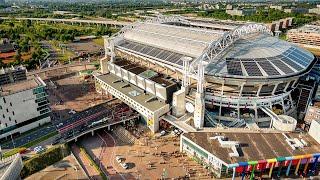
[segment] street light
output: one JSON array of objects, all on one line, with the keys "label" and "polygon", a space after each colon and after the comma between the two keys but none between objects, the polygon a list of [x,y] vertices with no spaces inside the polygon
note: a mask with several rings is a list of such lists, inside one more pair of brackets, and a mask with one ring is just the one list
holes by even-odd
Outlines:
[{"label": "street light", "polygon": [[15,148],[15,144],[13,139],[12,136],[12,132],[10,133],[11,137],[11,140],[14,148]]}]

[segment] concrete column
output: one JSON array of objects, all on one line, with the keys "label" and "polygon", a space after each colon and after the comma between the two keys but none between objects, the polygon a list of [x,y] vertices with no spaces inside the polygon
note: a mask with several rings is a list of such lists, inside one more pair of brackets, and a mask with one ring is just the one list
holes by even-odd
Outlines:
[{"label": "concrete column", "polygon": [[261,91],[263,85],[259,85],[259,88],[257,92],[257,97],[258,97]]},{"label": "concrete column", "polygon": [[204,122],[204,117],[205,109],[204,105],[205,107],[204,97],[202,93],[197,92],[196,95],[195,99],[195,103],[194,120],[194,124],[196,128],[203,128]]},{"label": "concrete column", "polygon": [[284,103],[284,99],[282,97],[281,102],[283,109],[283,114],[286,114],[285,104]]},{"label": "concrete column", "polygon": [[276,84],[272,92],[272,94],[273,96],[277,88],[278,84]]},{"label": "concrete column", "polygon": [[254,104],[255,108],[254,106],[255,116],[256,121],[258,119],[258,115],[257,104],[256,103]]},{"label": "concrete column", "polygon": [[232,180],[235,180],[236,169],[237,168],[233,167],[233,171]]}]

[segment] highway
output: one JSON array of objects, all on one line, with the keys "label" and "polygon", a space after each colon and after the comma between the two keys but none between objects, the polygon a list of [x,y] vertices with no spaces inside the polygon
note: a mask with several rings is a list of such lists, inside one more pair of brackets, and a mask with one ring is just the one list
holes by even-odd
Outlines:
[{"label": "highway", "polygon": [[[96,24],[108,25],[121,26],[121,27],[131,24],[130,22],[119,21],[109,20],[93,20],[75,19],[65,19],[47,18],[31,18],[17,17],[13,19],[19,20],[23,20],[40,21],[54,22],[71,23],[79,23]],[[12,19],[11,17],[10,17],[0,17],[0,19],[5,19],[3,20]]]}]

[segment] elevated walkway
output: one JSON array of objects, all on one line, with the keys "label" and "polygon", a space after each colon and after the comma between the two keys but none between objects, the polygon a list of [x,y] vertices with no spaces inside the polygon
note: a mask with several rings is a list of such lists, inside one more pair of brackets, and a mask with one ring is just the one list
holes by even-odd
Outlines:
[{"label": "elevated walkway", "polygon": [[297,122],[298,121],[293,118],[289,116],[285,115],[279,115],[279,116],[276,114],[269,108],[265,106],[260,106],[262,107],[258,107],[263,111],[267,114],[267,115],[271,117],[271,127],[272,127],[278,130],[283,131],[294,131],[296,127]]},{"label": "elevated walkway", "polygon": [[187,116],[187,115],[182,117],[178,119],[175,117],[171,115],[166,115],[162,117],[162,119],[168,122],[174,126],[178,128],[184,132],[185,133],[192,132],[196,132],[197,130],[188,124],[187,123],[188,120],[190,120],[191,116]]},{"label": "elevated walkway", "polygon": [[103,122],[105,123],[100,123],[95,126],[89,128],[84,131],[80,132],[77,132],[72,135],[72,137],[68,137],[64,139],[64,142],[69,142],[75,140],[75,141],[80,137],[89,133],[92,133],[97,130],[101,129],[106,128],[110,129],[111,126],[118,124],[124,123],[131,120],[137,119],[141,116],[137,113],[135,113],[129,116],[124,116],[120,118],[122,120],[110,122],[106,121]]}]

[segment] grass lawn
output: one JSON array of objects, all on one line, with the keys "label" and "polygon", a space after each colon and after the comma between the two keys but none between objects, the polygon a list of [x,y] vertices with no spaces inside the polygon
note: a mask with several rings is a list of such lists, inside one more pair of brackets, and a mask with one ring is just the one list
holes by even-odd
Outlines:
[{"label": "grass lawn", "polygon": [[100,38],[93,39],[93,42],[101,46],[104,46],[104,39],[102,37]]},{"label": "grass lawn", "polygon": [[59,57],[59,61],[65,62],[69,61],[70,58],[75,56],[76,55],[72,52],[66,49],[65,48],[63,52],[62,48],[59,47],[59,43],[61,42],[54,40],[50,40],[52,41],[48,41],[51,45],[53,49],[57,52]]}]

